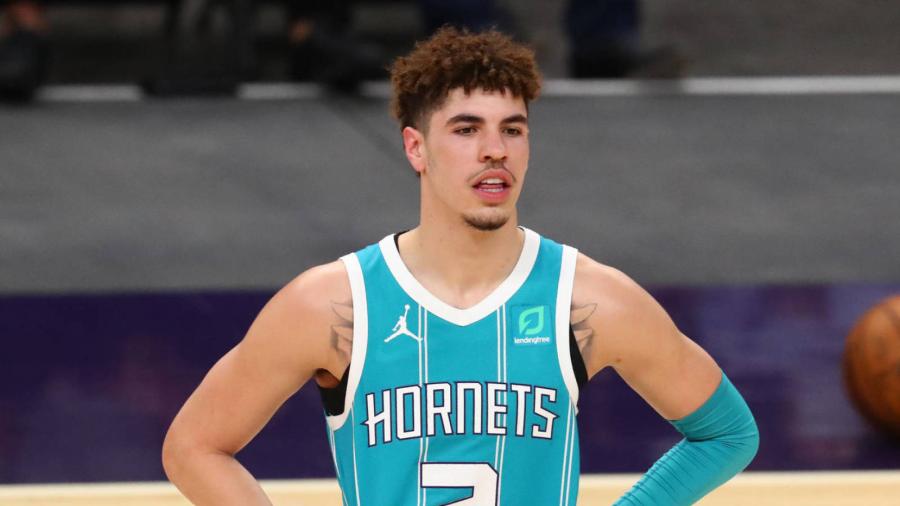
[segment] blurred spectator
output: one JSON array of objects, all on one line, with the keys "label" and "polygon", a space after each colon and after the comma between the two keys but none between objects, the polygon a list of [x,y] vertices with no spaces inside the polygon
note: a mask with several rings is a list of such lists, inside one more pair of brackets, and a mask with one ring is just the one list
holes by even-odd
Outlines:
[{"label": "blurred spectator", "polygon": [[[568,0],[564,25],[569,39],[571,75],[576,78],[655,77],[674,77],[682,74],[684,62],[676,52],[669,48],[646,50],[640,46],[641,8],[638,0]],[[353,0],[285,0],[290,16],[289,40],[291,49],[290,78],[301,81],[315,80],[339,91],[353,91],[362,80],[386,78],[387,53],[380,46],[355,35],[351,29]],[[45,79],[48,61],[48,26],[39,0],[0,0],[0,99],[29,100]],[[506,32],[515,32],[509,15],[496,0],[418,0],[425,29],[429,34],[446,23],[477,32],[494,26]]]},{"label": "blurred spectator", "polygon": [[419,0],[425,28],[428,34],[434,33],[437,29],[446,24],[452,25],[458,28],[466,28],[474,32],[482,31],[495,27],[509,31],[509,16],[497,5],[495,0],[458,0],[450,2],[445,0]]},{"label": "blurred spectator", "polygon": [[[684,71],[685,62],[675,50],[668,47],[645,49],[640,44],[641,8],[638,0],[568,0],[565,28],[570,44],[570,74],[577,78],[666,77],[677,77]],[[508,15],[492,0],[461,0],[450,2],[443,0],[419,0],[426,28],[430,33],[446,23],[477,32],[494,26],[508,32],[512,31]]]},{"label": "blurred spectator", "polygon": [[[315,80],[344,91],[352,91],[361,80],[386,78],[387,57],[384,51],[373,43],[354,36],[351,30],[351,16],[352,0],[288,0],[290,20],[291,78],[299,81]],[[427,34],[446,24],[467,28],[473,31],[480,31],[496,26],[507,29],[509,17],[499,8],[494,0],[418,0]]]},{"label": "blurred spectator", "polygon": [[45,79],[48,56],[46,37],[48,27],[39,4],[32,0],[11,0],[4,2],[0,1],[3,6],[0,28],[0,98],[19,100],[27,100],[31,98],[39,86]]},{"label": "blurred spectator", "polygon": [[355,37],[350,30],[350,0],[288,0],[290,19],[289,39],[291,47],[291,62],[290,73],[293,80],[317,80],[340,91],[353,91],[361,80],[386,78],[386,58],[380,48],[372,43]]},{"label": "blurred spectator", "polygon": [[645,49],[640,44],[641,9],[638,0],[569,0],[565,23],[570,45],[570,74],[577,78],[610,78],[633,77],[668,78],[682,75],[686,61],[673,49],[668,47]]}]

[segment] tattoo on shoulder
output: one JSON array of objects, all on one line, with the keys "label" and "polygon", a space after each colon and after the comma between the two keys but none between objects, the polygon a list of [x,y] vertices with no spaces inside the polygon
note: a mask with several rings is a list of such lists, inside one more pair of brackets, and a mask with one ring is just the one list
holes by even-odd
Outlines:
[{"label": "tattoo on shoulder", "polygon": [[570,323],[575,336],[576,342],[583,357],[590,357],[590,349],[593,342],[594,331],[589,322],[589,317],[593,314],[596,309],[597,303],[592,303],[579,306],[572,306],[570,316]]},{"label": "tattoo on shoulder", "polygon": [[337,351],[341,358],[349,363],[351,357],[351,353],[353,336],[353,313],[352,300],[344,303],[332,301],[331,305],[334,316],[334,322],[331,326],[331,345]]}]

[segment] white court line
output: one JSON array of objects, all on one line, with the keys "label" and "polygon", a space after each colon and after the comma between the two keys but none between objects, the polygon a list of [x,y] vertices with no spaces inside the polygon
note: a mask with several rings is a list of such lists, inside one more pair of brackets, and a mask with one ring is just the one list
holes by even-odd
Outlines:
[{"label": "white court line", "polygon": [[311,83],[301,83],[274,82],[270,83],[248,83],[240,85],[237,94],[237,98],[245,100],[280,100],[303,99],[317,99],[325,96],[325,91],[321,86]]},{"label": "white court line", "polygon": [[[180,496],[173,484],[166,482],[106,482],[108,483],[54,484],[0,484],[0,499],[9,500],[73,498],[131,497],[140,496],[154,497]],[[817,471],[743,472],[729,482],[733,486],[757,485],[791,487],[802,485],[826,483],[852,485],[884,484],[894,486],[900,483],[900,470],[874,470],[870,471]],[[337,481],[333,479],[295,479],[291,480],[259,480],[266,490],[272,492],[294,492],[298,494],[314,492],[328,492],[339,493]],[[641,474],[582,474],[580,481],[583,489],[602,488],[622,488],[630,485],[640,478]]]},{"label": "white court line", "polygon": [[142,100],[144,95],[140,87],[133,85],[121,85],[100,84],[96,85],[55,85],[42,87],[37,93],[37,100],[41,102],[134,102]]},{"label": "white court line", "polygon": [[783,95],[848,94],[900,94],[900,76],[809,76],[807,77],[752,77],[730,78],[692,78],[665,80],[547,80],[544,84],[543,95],[559,97],[585,97],[663,95]]},{"label": "white court line", "polygon": [[[128,84],[93,84],[91,85],[52,85],[43,87],[38,91],[37,100],[41,102],[134,102],[154,98],[145,94],[139,86]],[[258,100],[263,101],[280,100],[318,99],[327,95],[321,86],[310,83],[290,83],[272,82],[270,83],[249,83],[240,85],[235,95],[238,100]]]},{"label": "white court line", "polygon": [[[729,483],[765,485],[781,485],[788,486],[802,484],[810,484],[836,482],[844,484],[876,484],[881,483],[900,484],[900,471],[894,470],[852,470],[848,471],[744,471],[732,479]],[[582,474],[580,480],[581,485],[588,488],[597,486],[630,484],[638,480],[643,475],[624,473],[612,473],[608,474]]]},{"label": "white court line", "polygon": [[[837,76],[712,78],[708,77],[664,80],[589,80],[549,79],[544,81],[542,95],[548,97],[614,97],[670,95],[679,96],[756,95],[843,95],[866,94],[900,94],[900,75],[883,75],[879,76]],[[41,88],[37,99],[46,102],[133,102],[148,98],[137,85],[54,85]],[[294,100],[319,99],[329,95],[323,87],[310,83],[271,82],[267,83],[247,83],[239,86],[236,97],[242,100]],[[361,84],[360,95],[366,98],[385,99],[390,97],[390,84],[386,81],[372,81]]]},{"label": "white court line", "polygon": [[[880,76],[834,76],[714,78],[710,77],[676,79],[642,80],[625,79],[621,80],[594,80],[548,79],[543,82],[542,97],[600,97],[670,95],[803,95],[830,94],[900,94],[900,75],[884,75]],[[390,84],[385,81],[363,83],[360,95],[369,98],[390,98]]]}]

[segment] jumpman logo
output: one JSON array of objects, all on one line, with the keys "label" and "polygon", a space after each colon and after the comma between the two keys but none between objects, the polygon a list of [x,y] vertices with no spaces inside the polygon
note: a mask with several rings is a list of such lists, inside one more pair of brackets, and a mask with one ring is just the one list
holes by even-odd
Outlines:
[{"label": "jumpman logo", "polygon": [[392,330],[394,332],[383,341],[388,342],[401,335],[406,335],[418,341],[422,339],[409,331],[407,327],[407,315],[410,308],[409,304],[406,304],[404,313],[398,320]]}]

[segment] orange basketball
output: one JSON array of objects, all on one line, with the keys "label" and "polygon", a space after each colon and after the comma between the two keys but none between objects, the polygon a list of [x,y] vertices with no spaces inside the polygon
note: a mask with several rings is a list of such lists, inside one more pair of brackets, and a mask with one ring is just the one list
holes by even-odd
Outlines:
[{"label": "orange basketball", "polygon": [[900,296],[892,296],[869,309],[856,323],[847,338],[843,358],[843,371],[845,384],[852,400],[862,414],[876,426],[900,438]]}]

